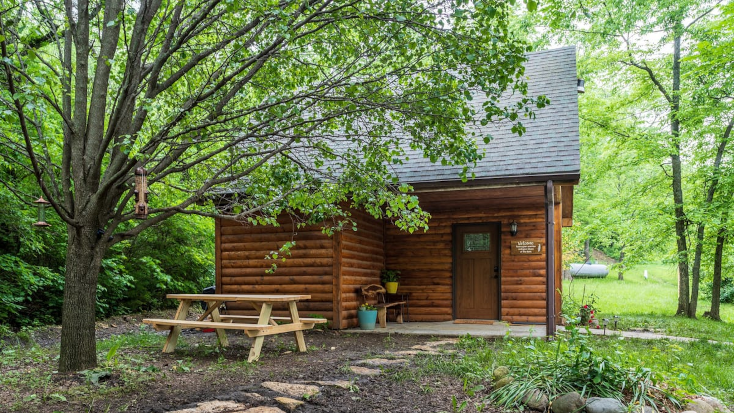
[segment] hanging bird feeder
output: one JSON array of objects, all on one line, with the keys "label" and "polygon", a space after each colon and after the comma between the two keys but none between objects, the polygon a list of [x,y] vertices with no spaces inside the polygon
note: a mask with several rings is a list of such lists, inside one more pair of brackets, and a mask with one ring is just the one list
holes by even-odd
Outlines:
[{"label": "hanging bird feeder", "polygon": [[139,219],[145,219],[148,215],[148,194],[149,192],[147,188],[147,172],[145,168],[140,167],[135,170],[135,188],[134,192],[135,196],[135,217]]},{"label": "hanging bird feeder", "polygon": [[38,207],[38,222],[31,224],[36,227],[48,227],[51,225],[46,222],[45,215],[45,207],[51,203],[47,201],[41,196],[36,200],[32,202]]}]

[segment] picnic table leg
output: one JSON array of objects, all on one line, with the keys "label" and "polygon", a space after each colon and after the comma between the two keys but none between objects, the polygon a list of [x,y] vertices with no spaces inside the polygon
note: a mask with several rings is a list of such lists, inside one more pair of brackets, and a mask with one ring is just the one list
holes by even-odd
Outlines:
[{"label": "picnic table leg", "polygon": [[[256,303],[252,303],[252,304],[256,311],[261,312],[262,310],[262,306]],[[269,318],[269,324],[274,326],[278,326],[277,322],[271,318]]]},{"label": "picnic table leg", "polygon": [[[170,353],[174,351],[181,331],[181,326],[173,326],[170,330],[169,334],[166,340],[163,350],[164,353]],[[181,300],[179,307],[174,318],[176,320],[185,320],[187,316],[188,311],[191,305],[191,300]]]},{"label": "picnic table leg", "polygon": [[[298,330],[294,332],[297,343],[298,349],[301,352],[305,352],[307,351],[304,338],[303,332],[302,330]],[[300,323],[300,320],[297,308],[296,301],[290,301],[289,306],[291,317],[293,323]]]},{"label": "picnic table leg", "polygon": [[[222,347],[228,347],[228,341],[226,335],[225,329],[215,329],[219,342]],[[221,322],[221,318],[219,313],[218,308],[221,303],[217,302],[216,308],[212,311],[210,315],[213,322]]]},{"label": "picnic table leg", "polygon": [[[257,361],[259,357],[262,347],[264,339],[264,336],[258,336],[253,339],[253,342],[248,360],[250,362]],[[272,310],[272,303],[264,303],[261,308],[260,315],[258,320],[258,324],[262,325],[267,324],[270,318]]]}]

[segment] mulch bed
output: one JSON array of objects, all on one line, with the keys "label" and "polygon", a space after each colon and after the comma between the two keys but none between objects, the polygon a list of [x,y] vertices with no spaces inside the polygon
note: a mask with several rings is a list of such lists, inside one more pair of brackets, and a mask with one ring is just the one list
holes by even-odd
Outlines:
[{"label": "mulch bed", "polygon": [[[234,400],[249,406],[278,406],[272,399],[278,395],[260,386],[263,381],[298,382],[333,380],[353,380],[355,387],[351,390],[322,385],[320,395],[305,400],[306,404],[298,408],[297,412],[452,412],[452,396],[460,402],[468,399],[463,390],[463,384],[459,378],[442,375],[418,378],[411,374],[414,364],[384,368],[383,374],[374,377],[358,376],[347,369],[361,359],[383,355],[389,351],[400,351],[430,341],[431,337],[371,334],[313,330],[305,333],[309,353],[294,352],[295,344],[291,333],[266,338],[260,361],[253,366],[246,364],[251,340],[241,333],[228,332],[230,347],[221,350],[216,347],[216,334],[185,330],[182,336],[189,345],[171,354],[162,354],[160,348],[120,349],[120,358],[137,369],[148,368],[152,373],[123,374],[119,369],[112,368],[110,376],[99,378],[99,386],[91,386],[83,375],[51,373],[56,364],[39,368],[52,376],[45,388],[0,388],[0,411],[47,412],[163,412],[192,407],[201,402],[216,400]],[[142,315],[107,320],[98,326],[98,339],[139,329]],[[55,346],[58,342],[58,329],[51,328],[34,334],[34,341],[43,346]],[[268,401],[256,403],[250,401],[242,395],[252,392],[265,396]],[[473,404],[482,395],[476,394],[465,411],[475,411]],[[65,402],[49,396],[54,393],[64,394]],[[30,368],[34,362],[30,361],[28,366],[13,365],[12,369]],[[8,367],[0,365],[0,375],[7,372]],[[483,411],[495,411],[484,407]],[[20,402],[30,397],[29,402]]]}]

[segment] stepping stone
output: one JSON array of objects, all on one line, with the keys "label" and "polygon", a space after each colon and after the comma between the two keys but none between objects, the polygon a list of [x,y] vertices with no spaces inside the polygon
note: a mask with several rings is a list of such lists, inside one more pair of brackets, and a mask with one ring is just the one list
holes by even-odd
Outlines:
[{"label": "stepping stone", "polygon": [[[414,356],[418,354],[423,354],[427,353],[425,351],[413,350],[402,350],[404,351],[388,352],[385,354],[396,356],[407,356],[409,357]],[[435,353],[432,351],[428,353]]]},{"label": "stepping stone", "polygon": [[430,341],[425,343],[425,345],[432,347],[436,347],[442,345],[449,345],[449,344],[453,345],[457,343],[459,341],[456,339],[444,339],[446,340]]},{"label": "stepping stone", "polygon": [[352,385],[353,384],[349,381],[341,380],[335,380],[331,381],[316,381],[314,382],[322,386],[326,386],[339,387],[345,389],[349,389]]},{"label": "stepping stone", "polygon": [[320,391],[318,387],[313,385],[297,384],[274,382],[263,382],[262,386],[273,391],[288,395],[292,397],[296,397],[300,398],[307,397],[311,397],[317,395]]},{"label": "stepping stone", "polygon": [[411,347],[414,351],[421,352],[436,353],[437,351],[436,347],[435,346],[423,345],[416,345]]},{"label": "stepping stone", "polygon": [[263,406],[258,406],[260,407],[254,407],[240,412],[243,413],[285,413],[284,411],[279,408],[275,407]]},{"label": "stepping stone", "polygon": [[[422,345],[416,345],[410,348],[414,351],[431,354],[453,353],[457,351],[453,349],[440,349],[436,346]],[[410,351],[412,350],[407,350]]]},{"label": "stepping stone", "polygon": [[372,366],[383,366],[400,365],[409,363],[408,359],[392,359],[377,358],[371,359],[360,360],[355,363],[362,364]]},{"label": "stepping stone", "polygon": [[372,376],[376,376],[382,373],[379,369],[373,369],[364,367],[356,366],[350,366],[350,370],[354,373],[359,375]]},{"label": "stepping stone", "polygon": [[197,407],[175,411],[169,413],[219,413],[236,411],[241,413],[247,406],[230,401],[215,401],[217,400],[197,404]]},{"label": "stepping stone", "polygon": [[275,400],[280,404],[286,408],[289,412],[292,412],[305,403],[302,401],[297,400],[286,397],[276,397]]}]

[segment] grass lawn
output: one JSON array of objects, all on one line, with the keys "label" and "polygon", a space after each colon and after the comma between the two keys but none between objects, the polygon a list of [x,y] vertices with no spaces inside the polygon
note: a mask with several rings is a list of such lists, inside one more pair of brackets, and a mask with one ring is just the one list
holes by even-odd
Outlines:
[{"label": "grass lawn", "polygon": [[[616,274],[612,274],[602,279],[577,278],[572,281],[564,281],[563,286],[564,297],[569,294],[580,303],[583,295],[587,304],[593,294],[595,301],[594,306],[598,309],[597,318],[610,318],[615,315],[620,316],[620,325],[621,329],[643,328],[662,332],[666,334],[730,342],[734,341],[734,304],[722,304],[721,311],[722,322],[716,322],[703,318],[702,314],[710,308],[710,302],[699,298],[698,311],[699,320],[693,320],[682,317],[674,317],[677,306],[677,275],[675,266],[658,264],[635,266],[625,274],[623,282],[618,280]],[[644,270],[648,270],[648,279],[643,279]]]}]

